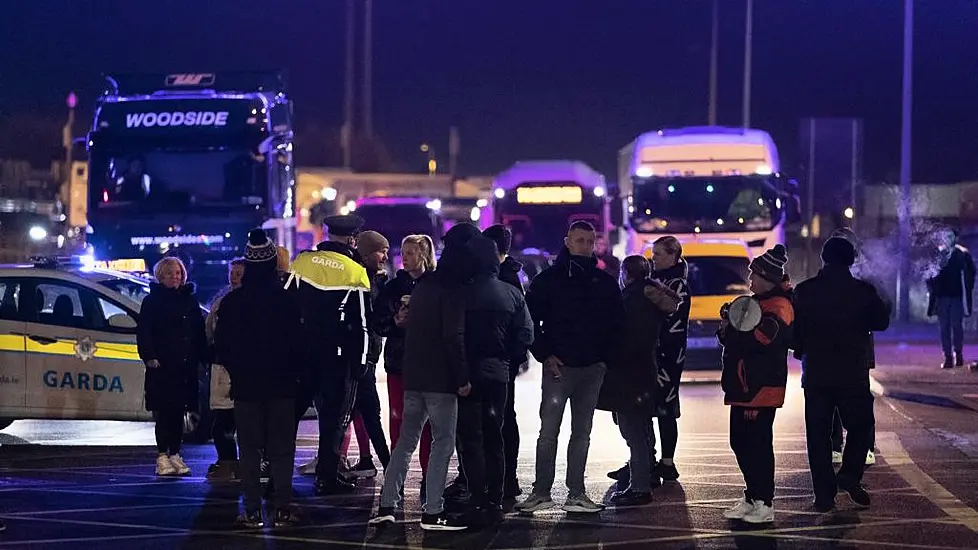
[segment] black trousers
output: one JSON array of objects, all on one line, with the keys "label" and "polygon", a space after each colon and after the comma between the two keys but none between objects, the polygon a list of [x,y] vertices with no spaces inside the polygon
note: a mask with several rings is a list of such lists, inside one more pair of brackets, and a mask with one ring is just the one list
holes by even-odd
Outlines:
[{"label": "black trousers", "polygon": [[183,431],[184,409],[167,409],[153,412],[155,423],[155,434],[158,452],[162,454],[177,454],[180,452],[183,438]]},{"label": "black trousers", "polygon": [[280,399],[264,401],[235,401],[234,415],[238,433],[238,442],[240,458],[239,469],[242,481],[245,507],[248,512],[260,511],[263,493],[260,478],[262,457],[269,462],[271,477],[275,484],[273,495],[273,507],[278,510],[287,509],[291,504],[293,496],[292,483],[292,472],[295,454],[295,440],[293,433],[295,406],[295,399]]},{"label": "black trousers", "polygon": [[773,445],[773,426],[776,408],[746,408],[733,406],[730,412],[730,445],[735,454],[746,484],[745,497],[749,502],[760,500],[769,506],[773,501],[775,486],[775,463]]},{"label": "black trousers", "polygon": [[230,461],[234,461],[238,460],[237,445],[235,439],[236,427],[233,409],[216,409],[212,411],[213,416],[212,435],[219,462]]},{"label": "black trousers", "polygon": [[507,386],[507,390],[502,430],[505,464],[504,487],[506,493],[513,494],[519,487],[517,475],[517,469],[520,441],[519,427],[517,421],[515,407],[515,377],[511,377],[511,380]]},{"label": "black trousers", "polygon": [[[836,410],[833,418],[832,439],[832,451],[841,453],[843,449],[844,438],[842,421],[837,409]],[[870,439],[870,450],[875,450],[875,419]]]},{"label": "black trousers", "polygon": [[355,409],[362,419],[371,443],[382,465],[386,469],[390,461],[390,451],[381,420],[381,405],[376,383],[376,369],[375,365],[370,365],[366,374],[360,379],[356,391]]},{"label": "black trousers", "polygon": [[507,383],[481,381],[474,382],[470,396],[458,399],[457,441],[472,506],[482,506],[489,503],[501,505],[503,497],[505,466],[504,447],[502,432],[507,394]]},{"label": "black trousers", "polygon": [[330,372],[322,377],[319,395],[316,399],[316,406],[318,415],[319,431],[318,462],[316,472],[317,482],[331,482],[336,479],[339,462],[341,458],[342,444],[351,420],[357,395],[358,381],[344,368],[339,372]]},{"label": "black trousers", "polygon": [[[860,483],[864,471],[866,455],[872,442],[874,427],[873,405],[874,399],[867,385],[853,388],[805,388],[805,411],[807,450],[816,502],[833,502],[838,489],[837,478],[844,478],[847,482]],[[833,418],[836,410],[847,433],[847,440],[844,448],[843,463],[836,477],[831,461]]]}]

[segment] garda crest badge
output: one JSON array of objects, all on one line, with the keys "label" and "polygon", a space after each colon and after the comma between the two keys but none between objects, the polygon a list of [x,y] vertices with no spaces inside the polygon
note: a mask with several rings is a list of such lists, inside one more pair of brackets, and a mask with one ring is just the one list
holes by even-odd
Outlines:
[{"label": "garda crest badge", "polygon": [[97,350],[97,347],[94,342],[90,337],[86,336],[77,342],[74,347],[75,355],[84,362],[93,358]]}]

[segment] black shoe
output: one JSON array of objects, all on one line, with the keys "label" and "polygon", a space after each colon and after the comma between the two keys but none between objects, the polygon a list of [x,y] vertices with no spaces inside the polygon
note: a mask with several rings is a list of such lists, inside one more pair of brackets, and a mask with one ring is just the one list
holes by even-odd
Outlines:
[{"label": "black shoe", "polygon": [[251,512],[247,512],[238,516],[236,522],[238,526],[250,529],[258,529],[263,527],[264,525],[263,519],[260,511],[253,511]]},{"label": "black shoe", "polygon": [[816,500],[813,504],[815,511],[819,513],[829,513],[835,509],[835,501],[820,501]]},{"label": "black shoe", "polygon": [[627,462],[624,466],[617,470],[607,473],[608,477],[620,483],[624,483],[626,484],[630,482],[630,467]]},{"label": "black shoe", "polygon": [[368,524],[371,525],[382,525],[396,522],[395,511],[394,507],[380,507],[375,515],[369,519]]},{"label": "black shoe", "polygon": [[950,369],[954,368],[955,364],[953,358],[950,356],[945,356],[944,362],[943,363],[941,367],[943,369]]},{"label": "black shoe", "polygon": [[341,494],[347,494],[353,492],[356,486],[338,475],[335,478],[316,482],[314,492],[316,496],[321,496]]},{"label": "black shoe", "polygon": [[964,365],[963,357],[961,352],[959,352],[955,354],[955,366],[958,367],[963,367]]},{"label": "black shoe", "polygon": [[670,465],[665,465],[660,462],[656,465],[655,472],[664,482],[673,482],[677,481],[680,475],[674,464]]},{"label": "black shoe", "polygon": [[615,493],[610,500],[611,505],[617,507],[642,506],[652,503],[652,496],[651,492],[640,492],[627,489],[627,490]]},{"label": "black shoe", "polygon": [[859,484],[851,481],[843,477],[838,477],[838,487],[847,494],[852,502],[858,506],[864,508],[870,507],[871,503],[871,498],[867,491]]},{"label": "black shoe", "polygon": [[300,520],[296,513],[291,510],[285,509],[287,510],[277,510],[274,516],[274,527],[279,528],[290,527],[299,524]]},{"label": "black shoe", "polygon": [[359,460],[349,471],[348,475],[353,477],[362,478],[375,478],[378,472],[370,456],[359,459]]},{"label": "black shoe", "polygon": [[423,514],[421,520],[421,526],[423,530],[430,531],[462,531],[468,529],[467,525],[458,519],[457,517],[451,516],[444,512],[437,515]]}]

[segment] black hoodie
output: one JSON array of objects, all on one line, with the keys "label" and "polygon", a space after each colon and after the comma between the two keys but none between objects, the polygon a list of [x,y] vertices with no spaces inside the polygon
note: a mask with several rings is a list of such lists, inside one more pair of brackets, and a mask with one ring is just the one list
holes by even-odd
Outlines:
[{"label": "black hoodie", "polygon": [[535,339],[530,351],[541,362],[554,355],[568,367],[586,367],[602,362],[610,367],[617,359],[624,313],[621,293],[617,282],[612,276],[598,268],[596,257],[572,257],[565,246],[553,264],[534,278],[526,294],[526,300],[535,328]]}]

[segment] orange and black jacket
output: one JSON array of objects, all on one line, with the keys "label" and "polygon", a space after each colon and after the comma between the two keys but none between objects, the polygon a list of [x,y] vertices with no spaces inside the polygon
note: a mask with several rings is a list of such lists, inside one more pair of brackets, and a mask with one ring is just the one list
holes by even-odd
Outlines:
[{"label": "orange and black jacket", "polygon": [[787,281],[782,286],[768,293],[756,295],[762,310],[762,320],[752,332],[742,332],[728,326],[716,335],[723,346],[721,384],[726,405],[755,408],[778,408],[783,406],[787,381],[787,361],[794,315],[792,304],[792,291]]}]

